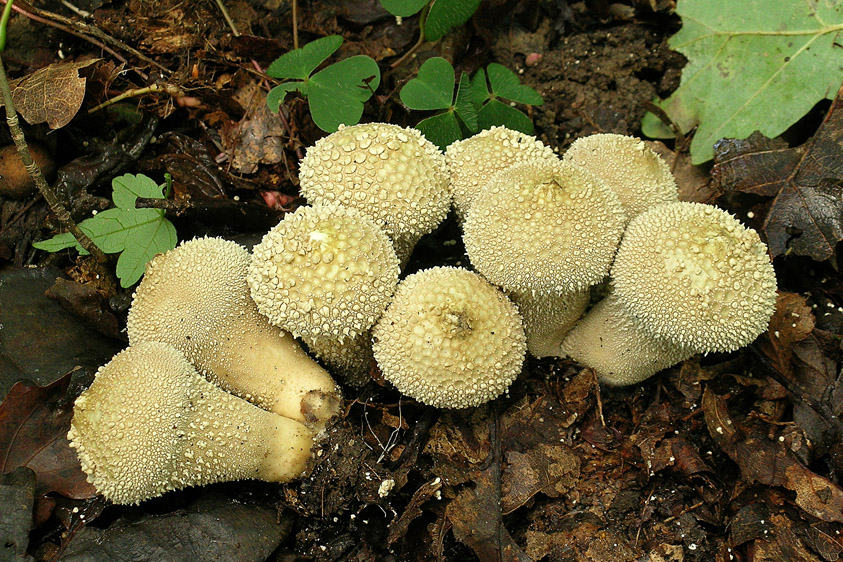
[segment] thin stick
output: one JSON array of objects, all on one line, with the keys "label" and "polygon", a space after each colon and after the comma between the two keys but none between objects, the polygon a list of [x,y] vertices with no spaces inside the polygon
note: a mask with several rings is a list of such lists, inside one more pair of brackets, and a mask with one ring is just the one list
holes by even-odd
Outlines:
[{"label": "thin stick", "polygon": [[222,0],[215,0],[217,5],[221,12],[224,18],[231,29],[234,36],[239,38],[240,34],[227,9]]},{"label": "thin stick", "polygon": [[298,36],[297,15],[297,0],[291,0],[292,18],[293,44],[294,50],[299,48]]},{"label": "thin stick", "polygon": [[30,176],[41,194],[47,202],[52,212],[67,230],[71,232],[82,247],[95,257],[98,263],[104,263],[106,259],[105,255],[78,226],[72,219],[69,213],[56,194],[47,183],[40,169],[33,159],[25,140],[14,106],[2,56],[0,56],[0,92],[5,106],[7,121],[20,158]]},{"label": "thin stick", "polygon": [[174,97],[184,96],[184,92],[176,86],[169,84],[153,84],[147,87],[129,90],[96,106],[88,111],[89,115],[101,110],[113,104],[132,97],[142,96],[149,93],[164,92]]}]

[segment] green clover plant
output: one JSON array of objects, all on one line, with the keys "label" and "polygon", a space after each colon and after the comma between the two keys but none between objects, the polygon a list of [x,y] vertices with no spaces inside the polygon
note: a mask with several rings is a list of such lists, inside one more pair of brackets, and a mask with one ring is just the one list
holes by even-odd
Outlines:
[{"label": "green clover plant", "polygon": [[276,112],[288,93],[297,89],[307,99],[311,115],[315,124],[325,132],[335,132],[341,124],[350,125],[358,123],[363,111],[363,105],[377,88],[380,82],[380,71],[376,62],[370,57],[363,55],[352,56],[336,62],[314,74],[317,67],[341,47],[343,37],[334,35],[317,39],[298,49],[286,53],[271,63],[267,70],[268,75],[275,78],[293,80],[278,85],[268,93],[266,103],[271,110]]},{"label": "green clover plant", "polygon": [[455,89],[455,71],[448,61],[440,57],[433,57],[423,63],[416,76],[403,87],[399,95],[402,102],[409,108],[415,110],[444,110],[419,122],[416,126],[429,140],[443,149],[453,142],[467,137],[481,130],[500,125],[529,134],[533,134],[533,125],[528,116],[502,100],[532,105],[542,105],[543,98],[530,87],[522,84],[515,73],[500,64],[490,63],[485,70],[480,68],[471,79],[463,72]]},{"label": "green clover plant", "polygon": [[[176,230],[172,223],[166,219],[164,210],[152,208],[135,208],[137,197],[165,199],[164,186],[160,186],[152,179],[142,174],[126,174],[112,179],[112,197],[115,207],[98,213],[94,216],[79,223],[79,227],[104,253],[120,253],[116,268],[116,274],[124,288],[134,285],[144,273],[146,263],[156,255],[173,249],[177,242]],[[64,233],[47,240],[33,243],[33,247],[53,253],[73,246],[82,256],[88,253],[78,243],[71,233]],[[165,188],[169,193],[169,178]]]},{"label": "green clover plant", "polygon": [[446,34],[451,28],[462,25],[468,21],[477,9],[481,0],[380,0],[383,7],[392,14],[398,17],[409,17],[421,11],[420,25],[422,35],[426,41],[436,41]]}]

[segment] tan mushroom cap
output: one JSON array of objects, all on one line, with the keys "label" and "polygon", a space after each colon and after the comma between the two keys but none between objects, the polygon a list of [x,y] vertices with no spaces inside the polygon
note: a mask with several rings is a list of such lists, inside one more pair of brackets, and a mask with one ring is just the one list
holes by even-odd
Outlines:
[{"label": "tan mushroom cap", "polygon": [[450,178],[450,189],[457,215],[463,220],[476,194],[484,188],[494,174],[518,163],[545,159],[551,161],[559,160],[553,150],[534,137],[500,126],[495,126],[466,139],[455,142],[448,146],[445,152]]},{"label": "tan mushroom cap", "polygon": [[516,308],[503,293],[477,275],[465,269],[446,267],[437,267],[412,274],[400,283],[393,301],[373,330],[374,354],[383,375],[401,392],[429,405],[444,408],[467,408],[490,401],[506,390],[521,370],[525,355],[526,343],[521,318]]},{"label": "tan mushroom cap", "polygon": [[450,207],[450,195],[448,191],[448,177],[444,154],[417,130],[384,123],[369,123],[351,126],[340,126],[338,131],[321,139],[308,149],[300,167],[301,192],[311,204],[334,202],[357,209],[370,216],[392,239],[404,237],[417,239],[435,228],[446,216]]},{"label": "tan mushroom cap", "polygon": [[290,332],[296,337],[345,339],[354,337],[368,330],[385,310],[398,283],[399,265],[392,243],[383,231],[368,217],[355,209],[335,204],[301,207],[294,213],[286,215],[282,221],[266,234],[260,244],[254,247],[247,279],[258,310],[273,324]]},{"label": "tan mushroom cap", "polygon": [[511,293],[510,297],[517,306],[523,318],[527,341],[527,351],[536,358],[562,356],[560,345],[564,337],[574,326],[585,310],[590,300],[589,290],[583,292],[561,295],[550,295],[527,293]]},{"label": "tan mushroom cap", "polygon": [[573,165],[562,162],[535,161],[515,165],[497,174],[474,200],[464,222],[464,241],[468,255],[476,270],[490,281],[509,291],[560,294],[580,292],[601,281],[608,271],[622,233],[624,214],[616,195],[591,174]]},{"label": "tan mushroom cap", "polygon": [[291,335],[272,326],[258,311],[250,296],[246,277],[251,257],[247,250],[236,243],[219,238],[197,238],[149,261],[144,277],[136,290],[127,323],[130,344],[134,346],[143,341],[159,341],[168,343],[183,353],[199,372],[221,387],[264,408],[294,419],[321,425],[338,410],[339,398],[335,383],[328,373],[307,355]]},{"label": "tan mushroom cap", "polygon": [[610,294],[591,309],[562,340],[561,351],[580,364],[595,369],[601,382],[614,386],[624,386],[638,383],[663,370],[691,357],[695,352],[651,335],[640,329],[632,317],[627,313],[614,294]]},{"label": "tan mushroom cap", "polygon": [[776,278],[765,245],[754,230],[746,228],[730,214],[716,207],[699,203],[678,202],[657,206],[633,219],[630,223],[621,244],[611,273],[618,298],[642,328],[657,336],[700,352],[731,351],[749,344],[766,329],[775,307],[776,295]]},{"label": "tan mushroom cap", "polygon": [[251,479],[286,482],[300,475],[306,467],[313,441],[313,432],[301,423],[263,410],[218,388],[203,378],[176,349],[164,343],[143,342],[119,353],[96,373],[94,384],[77,398],[68,438],[78,454],[82,468],[97,491],[116,503],[133,504],[172,490],[230,480]]},{"label": "tan mushroom cap", "polygon": [[656,205],[678,201],[678,189],[674,178],[666,162],[639,138],[616,134],[595,134],[576,140],[564,154],[564,160],[585,168],[606,183],[617,195],[629,220],[644,211]]}]

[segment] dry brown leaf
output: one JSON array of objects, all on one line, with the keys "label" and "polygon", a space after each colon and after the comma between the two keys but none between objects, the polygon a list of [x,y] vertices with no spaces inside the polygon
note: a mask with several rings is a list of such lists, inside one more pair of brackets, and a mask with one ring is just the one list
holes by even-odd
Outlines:
[{"label": "dry brown leaf", "polygon": [[12,91],[12,99],[16,109],[29,124],[46,122],[51,129],[58,129],[68,124],[80,109],[86,91],[86,79],[79,76],[79,70],[96,62],[100,59],[92,59],[87,61],[54,63],[10,83]]},{"label": "dry brown leaf", "polygon": [[504,516],[524,505],[536,494],[541,492],[550,497],[557,498],[572,488],[576,484],[579,473],[579,458],[565,444],[542,444],[524,453],[513,451],[506,451],[507,466],[502,475],[502,490],[501,507]]},{"label": "dry brown leaf", "polygon": [[777,298],[775,312],[770,321],[769,328],[758,340],[758,344],[775,369],[786,376],[792,374],[793,345],[797,342],[804,340],[813,330],[815,323],[813,312],[802,296],[794,293],[780,292]]}]

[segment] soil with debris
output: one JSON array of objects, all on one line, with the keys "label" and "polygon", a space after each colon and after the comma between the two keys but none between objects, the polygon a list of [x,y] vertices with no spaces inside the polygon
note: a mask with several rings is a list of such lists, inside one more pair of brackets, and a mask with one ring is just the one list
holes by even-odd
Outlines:
[{"label": "soil with debris", "polygon": [[[30,185],[7,187],[0,181],[0,443],[0,558],[14,560],[471,561],[622,562],[837,561],[843,553],[843,472],[841,352],[843,285],[835,262],[784,255],[775,260],[781,295],[769,331],[742,351],[693,358],[631,388],[600,387],[593,372],[566,360],[529,360],[508,394],[474,410],[433,410],[397,393],[376,372],[363,388],[346,387],[343,414],[319,446],[309,477],[288,485],[236,482],[180,491],[133,506],[110,506],[87,483],[65,438],[75,397],[90,384],[95,370],[126,344],[125,319],[132,291],[119,288],[112,259],[104,272],[91,257],[35,251],[30,244],[57,233],[58,223]],[[291,4],[278,0],[224,2],[237,35],[214,3],[83,0],[74,11],[56,2],[23,7],[12,17],[4,62],[12,79],[63,60],[74,66],[50,67],[65,89],[23,103],[42,104],[61,126],[25,125],[26,140],[39,143],[51,182],[77,222],[110,206],[110,178],[125,172],[173,177],[173,201],[166,211],[181,239],[217,234],[251,245],[285,213],[304,203],[298,194],[297,164],[305,148],[321,137],[301,96],[289,96],[279,119],[264,104],[268,83],[260,72],[294,44]],[[385,75],[362,120],[414,125],[425,113],[407,111],[395,93],[429,56],[444,56],[460,74],[499,61],[542,95],[546,103],[528,109],[540,139],[561,153],[575,139],[598,131],[636,135],[649,102],[676,89],[685,59],[668,48],[667,39],[680,25],[670,0],[625,3],[510,0],[484,0],[472,19],[395,68],[389,68],[417,40],[418,16],[396,22],[376,0],[313,0],[297,4],[297,32],[301,43],[335,33],[346,38],[339,57],[365,53],[377,61]],[[682,199],[717,203],[760,230],[768,213],[789,211],[771,204],[773,194],[744,187],[767,179],[769,150],[820,150],[806,143],[816,134],[837,140],[836,106],[824,103],[776,142],[757,137],[726,147],[713,166],[691,167],[683,145],[653,144],[675,169]],[[467,265],[454,216],[418,245],[407,272],[442,264]],[[97,105],[130,90],[154,87],[92,114]],[[68,106],[70,95],[85,96],[80,110]],[[0,142],[12,142],[3,127]]]}]

